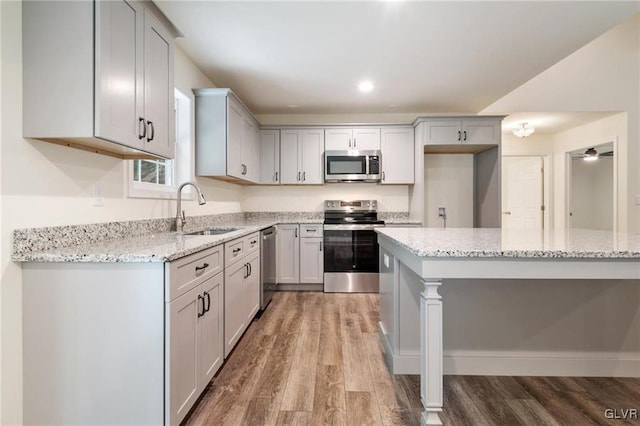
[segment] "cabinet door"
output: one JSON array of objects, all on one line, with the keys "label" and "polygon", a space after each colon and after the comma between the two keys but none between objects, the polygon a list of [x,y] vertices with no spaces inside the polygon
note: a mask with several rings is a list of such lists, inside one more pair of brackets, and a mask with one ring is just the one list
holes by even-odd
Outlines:
[{"label": "cabinet door", "polygon": [[355,149],[353,146],[353,137],[351,128],[332,128],[330,129],[325,129],[325,151],[334,150],[342,150]]},{"label": "cabinet door", "polygon": [[382,184],[414,184],[414,131],[412,127],[395,127],[381,129],[381,144]]},{"label": "cabinet door", "polygon": [[324,271],[323,266],[323,238],[300,238],[300,283],[323,283],[323,275]]},{"label": "cabinet door", "polygon": [[461,144],[462,134],[461,120],[455,119],[440,119],[438,120],[432,120],[426,121],[426,136],[425,145],[442,145]]},{"label": "cabinet door", "polygon": [[259,177],[258,164],[258,148],[257,127],[251,118],[244,111],[242,119],[243,120],[242,129],[242,152],[243,176],[242,174],[243,179],[252,182],[256,182]]},{"label": "cabinet door", "polygon": [[278,277],[277,282],[280,284],[295,284],[299,283],[299,225],[277,225],[277,273]]},{"label": "cabinet door", "polygon": [[250,150],[251,154],[250,158],[249,175],[249,179],[251,182],[258,183],[260,178],[260,131],[257,124],[254,121],[252,128],[251,148]]},{"label": "cabinet door", "polygon": [[199,396],[199,363],[198,314],[202,312],[202,303],[199,297],[201,289],[198,285],[190,291],[179,297],[167,305],[167,321],[169,325],[168,335],[169,355],[169,376],[170,424],[179,424]]},{"label": "cabinet door", "polygon": [[324,134],[323,129],[310,129],[302,131],[302,141],[301,156],[299,156],[301,162],[302,178],[302,183],[307,184],[322,184],[324,180],[323,171]]},{"label": "cabinet door", "polygon": [[380,150],[381,144],[381,132],[380,128],[354,128],[353,131],[353,146],[358,150]]},{"label": "cabinet door", "polygon": [[284,184],[296,184],[300,182],[301,176],[301,172],[298,165],[298,160],[299,156],[298,152],[302,139],[302,131],[298,130],[292,130],[284,129],[281,130],[280,153],[280,161],[281,183]]},{"label": "cabinet door", "polygon": [[260,272],[260,253],[256,252],[255,254],[247,257],[246,262],[249,266],[249,274],[244,281],[244,307],[245,323],[247,327],[251,322],[258,311],[260,307]]},{"label": "cabinet door", "polygon": [[262,184],[278,184],[280,181],[280,130],[262,130],[260,133],[260,178],[259,182]]},{"label": "cabinet door", "polygon": [[227,155],[227,175],[238,178],[244,179],[242,153],[242,149],[243,127],[244,123],[242,107],[232,98],[227,98],[227,145],[226,149]]},{"label": "cabinet door", "polygon": [[144,54],[144,115],[147,125],[144,150],[169,158],[175,158],[174,113],[174,94],[172,68],[173,70],[172,40],[158,20],[149,13],[145,13]]},{"label": "cabinet door", "polygon": [[463,132],[462,142],[466,144],[489,145],[496,145],[500,143],[501,135],[501,121],[494,119],[485,119],[480,118],[476,119],[466,119],[462,121],[462,134]]},{"label": "cabinet door", "polygon": [[225,269],[224,294],[224,356],[227,357],[234,347],[240,338],[245,328],[245,319],[243,311],[243,303],[244,281],[247,271],[246,262],[240,261]]},{"label": "cabinet door", "polygon": [[198,393],[201,393],[208,384],[222,364],[224,359],[223,320],[224,304],[224,288],[223,283],[224,275],[222,272],[204,281],[200,286],[206,307],[208,309],[199,321],[199,389]]},{"label": "cabinet door", "polygon": [[97,3],[95,54],[95,136],[140,149],[144,147],[144,142],[139,137],[139,118],[143,117],[143,62],[144,10],[139,2],[105,1]]}]

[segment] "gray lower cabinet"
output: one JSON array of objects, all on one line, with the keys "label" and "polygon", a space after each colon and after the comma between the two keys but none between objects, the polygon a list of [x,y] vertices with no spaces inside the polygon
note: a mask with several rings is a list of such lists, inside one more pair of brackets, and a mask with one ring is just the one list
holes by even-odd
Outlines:
[{"label": "gray lower cabinet", "polygon": [[299,234],[300,228],[298,224],[279,224],[277,227],[277,237],[276,241],[277,251],[277,280],[278,284],[298,284],[300,275],[299,265],[300,247],[300,243]]},{"label": "gray lower cabinet", "polygon": [[323,283],[324,274],[323,255],[323,237],[314,237],[312,238],[302,238],[300,241],[300,283]]},{"label": "gray lower cabinet", "polygon": [[258,311],[260,303],[260,243],[259,232],[225,243],[224,324],[224,358],[229,355],[248,327]]},{"label": "gray lower cabinet", "polygon": [[224,251],[222,244],[168,263],[23,263],[23,312],[24,424],[92,424],[98,419],[106,424],[179,424],[222,364],[224,359]]},{"label": "gray lower cabinet", "polygon": [[296,224],[277,225],[278,232],[277,237],[277,260],[278,266],[277,271],[279,284],[322,284],[324,276],[323,248],[322,225]]}]

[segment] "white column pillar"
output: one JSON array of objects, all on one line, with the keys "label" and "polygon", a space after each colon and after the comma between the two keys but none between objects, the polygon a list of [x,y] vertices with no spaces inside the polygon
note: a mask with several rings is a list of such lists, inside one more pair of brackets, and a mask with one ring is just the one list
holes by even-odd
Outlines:
[{"label": "white column pillar", "polygon": [[442,285],[440,281],[423,281],[424,289],[421,293],[420,312],[421,348],[420,352],[421,378],[421,398],[425,410],[422,414],[422,423],[428,425],[442,425],[439,415],[442,411],[443,401],[443,326],[442,299],[438,292],[438,287]]}]

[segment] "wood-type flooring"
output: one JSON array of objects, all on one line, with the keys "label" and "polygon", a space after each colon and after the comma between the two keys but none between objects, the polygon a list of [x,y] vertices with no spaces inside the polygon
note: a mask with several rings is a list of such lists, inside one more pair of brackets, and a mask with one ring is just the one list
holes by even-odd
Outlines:
[{"label": "wood-type flooring", "polygon": [[[419,425],[421,409],[419,375],[390,375],[385,365],[378,333],[378,303],[376,294],[327,294],[316,292],[281,292],[276,294],[263,315],[255,319],[185,421],[187,425]],[[640,419],[608,419],[606,415],[621,417],[626,409],[636,409],[640,417],[640,379],[618,378],[592,378],[477,376],[444,376],[444,411],[441,416],[445,425],[640,425]]]}]

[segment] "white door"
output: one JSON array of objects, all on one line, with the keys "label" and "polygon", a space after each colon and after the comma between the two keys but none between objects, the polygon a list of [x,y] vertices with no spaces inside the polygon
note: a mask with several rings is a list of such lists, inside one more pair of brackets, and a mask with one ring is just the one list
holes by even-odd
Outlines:
[{"label": "white door", "polygon": [[245,328],[245,318],[243,313],[244,301],[243,303],[244,283],[245,277],[248,271],[245,262],[240,261],[225,269],[224,292],[224,356],[227,357],[234,347],[240,338]]},{"label": "white door", "polygon": [[200,317],[199,324],[199,361],[200,365],[199,370],[200,374],[199,387],[199,393],[204,389],[222,364],[224,359],[223,320],[222,315],[224,311],[224,306],[223,283],[224,275],[222,272],[204,281],[200,286],[202,293],[205,310],[204,315]]},{"label": "white door", "polygon": [[262,130],[260,133],[260,178],[259,182],[262,184],[278,184],[280,180],[280,130]]},{"label": "white door", "polygon": [[509,229],[543,229],[543,207],[544,203],[543,194],[543,159],[539,157],[503,157],[502,170],[502,227]]},{"label": "white door", "polygon": [[243,146],[242,148],[243,129],[244,121],[242,108],[232,99],[228,97],[227,132],[227,175],[238,178],[244,178],[242,162]]},{"label": "white door", "polygon": [[300,283],[323,283],[324,274],[323,261],[323,237],[316,237],[312,238],[300,238]]},{"label": "white door", "polygon": [[198,356],[199,352],[198,341],[198,315],[202,313],[202,300],[199,296],[202,287],[198,286],[192,290],[169,303],[167,309],[169,328],[168,344],[169,348],[169,374],[170,424],[179,424],[184,417],[189,411],[199,395],[199,379]]},{"label": "white door", "polygon": [[298,151],[301,147],[302,135],[302,131],[298,130],[292,130],[284,129],[281,130],[280,153],[280,171],[281,175],[280,182],[283,184],[295,184],[299,183],[301,174],[298,163],[299,156]]},{"label": "white door", "polygon": [[437,120],[430,120],[426,121],[426,134],[425,145],[442,145],[459,144],[461,143],[462,135],[461,120],[453,119],[439,119]]},{"label": "white door", "polygon": [[249,266],[248,276],[244,279],[244,306],[243,310],[245,318],[245,323],[247,327],[250,324],[260,307],[260,253],[256,252],[253,256],[248,256],[245,261]]},{"label": "white door", "polygon": [[277,225],[277,273],[278,277],[277,282],[280,284],[299,284],[299,225]]},{"label": "white door", "polygon": [[324,138],[324,133],[322,129],[311,129],[302,131],[302,148],[299,157],[300,167],[302,171],[302,183],[307,184],[322,184],[324,179],[323,172],[323,160]]},{"label": "white door", "polygon": [[143,63],[144,11],[140,3],[120,1],[97,2],[98,12],[97,16],[98,30],[96,45],[96,58],[95,135],[104,139],[118,142],[139,149],[143,148],[145,143],[141,137],[146,126],[146,121],[140,122],[143,117]]},{"label": "white door", "polygon": [[380,150],[381,142],[381,135],[380,128],[354,128],[353,131],[353,145],[355,149],[360,150]]},{"label": "white door", "polygon": [[147,133],[144,150],[169,158],[175,158],[175,138],[172,130],[174,122],[173,114],[174,96],[172,68],[172,39],[164,30],[158,20],[149,13],[145,13],[144,60],[144,117],[147,122]]},{"label": "white door", "polygon": [[399,127],[397,128],[383,128],[381,132],[381,146],[382,184],[414,184],[414,131],[412,127]]},{"label": "white door", "polygon": [[341,150],[356,149],[353,145],[353,137],[351,128],[332,128],[330,129],[325,129],[325,151],[334,150]]}]

